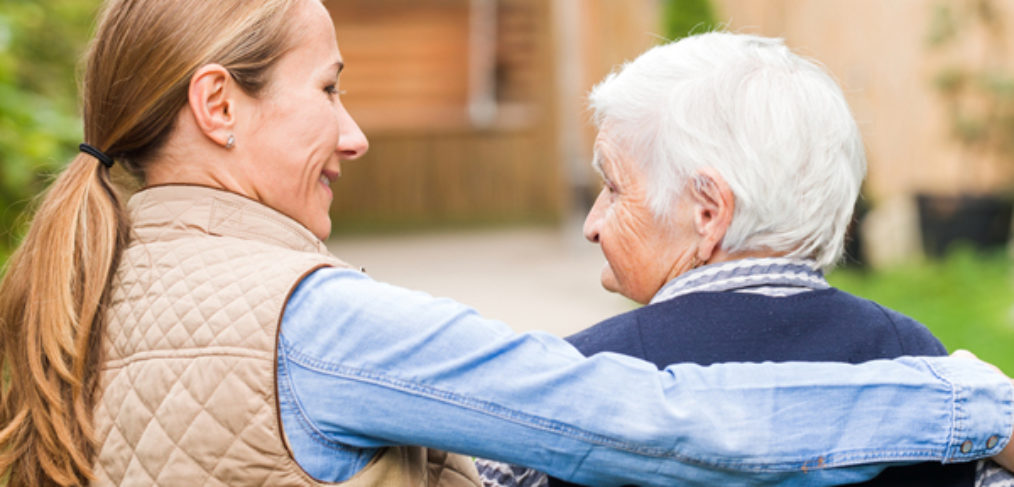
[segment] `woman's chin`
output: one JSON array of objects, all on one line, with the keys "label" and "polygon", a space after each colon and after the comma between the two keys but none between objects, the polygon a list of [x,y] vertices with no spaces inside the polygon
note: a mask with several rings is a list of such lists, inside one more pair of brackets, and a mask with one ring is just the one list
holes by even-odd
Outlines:
[{"label": "woman's chin", "polygon": [[331,220],[329,216],[328,216],[319,222],[316,222],[313,226],[309,227],[312,233],[318,238],[323,241],[329,238],[332,229],[331,224]]},{"label": "woman's chin", "polygon": [[622,294],[619,284],[609,265],[605,264],[601,272],[600,281],[603,288],[610,292]]}]

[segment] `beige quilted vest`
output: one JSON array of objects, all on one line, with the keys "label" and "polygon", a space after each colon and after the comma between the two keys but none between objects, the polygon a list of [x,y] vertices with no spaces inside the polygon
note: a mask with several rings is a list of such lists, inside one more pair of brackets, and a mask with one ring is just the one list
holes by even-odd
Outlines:
[{"label": "beige quilted vest", "polygon": [[[104,337],[101,398],[94,419],[101,446],[96,463],[96,485],[149,486],[296,486],[319,485],[293,461],[282,436],[275,394],[275,354],[277,329],[287,296],[303,276],[322,266],[343,266],[310,231],[289,218],[265,206],[235,194],[196,186],[161,186],[138,192],[128,204],[132,222],[131,240],[115,277]],[[419,447],[387,448],[344,486],[476,486],[480,483],[469,459]]]}]

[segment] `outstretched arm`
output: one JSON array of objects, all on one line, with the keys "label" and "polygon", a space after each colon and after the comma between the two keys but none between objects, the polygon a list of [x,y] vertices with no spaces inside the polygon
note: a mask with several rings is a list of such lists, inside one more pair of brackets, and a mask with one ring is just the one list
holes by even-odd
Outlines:
[{"label": "outstretched arm", "polygon": [[[1005,448],[998,454],[992,457],[992,460],[1010,472],[1014,472],[1014,431],[1012,434]],[[967,350],[958,350],[950,355],[955,358],[974,360],[979,360],[973,353]],[[1001,370],[991,364],[983,362],[997,373],[1004,374]],[[1014,386],[1014,380],[1010,379],[1012,386]]]},{"label": "outstretched arm", "polygon": [[579,483],[598,485],[825,485],[863,481],[883,469],[868,462],[959,461],[996,455],[1008,442],[1014,417],[1014,391],[1008,379],[976,361],[950,358],[882,360],[857,366],[828,363],[677,365],[660,372],[651,364],[624,356],[603,353],[587,359],[565,341],[547,334],[514,334],[506,325],[482,318],[458,303],[376,282],[354,271],[323,269],[306,278],[290,299],[283,321],[279,352],[280,382],[285,381],[300,405],[300,423],[325,441],[358,451],[398,444],[416,444],[527,465]]}]

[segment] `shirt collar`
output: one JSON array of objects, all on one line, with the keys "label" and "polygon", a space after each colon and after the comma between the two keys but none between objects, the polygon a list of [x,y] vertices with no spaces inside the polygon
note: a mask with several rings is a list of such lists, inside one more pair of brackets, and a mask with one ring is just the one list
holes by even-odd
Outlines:
[{"label": "shirt collar", "polygon": [[[726,292],[730,291],[749,292],[753,289],[764,288],[763,294],[776,295],[785,295],[813,290],[826,289],[830,287],[815,261],[807,259],[778,258],[748,258],[708,265],[684,273],[665,284],[653,297],[650,304],[666,301],[676,297],[696,292]],[[773,289],[783,289],[791,292],[771,292]]]},{"label": "shirt collar", "polygon": [[165,240],[174,235],[199,233],[258,241],[299,251],[319,253],[329,255],[326,246],[309,229],[290,217],[253,199],[221,189],[189,184],[170,184],[149,187],[136,192],[128,201],[127,206],[131,222],[131,238],[143,241]]}]

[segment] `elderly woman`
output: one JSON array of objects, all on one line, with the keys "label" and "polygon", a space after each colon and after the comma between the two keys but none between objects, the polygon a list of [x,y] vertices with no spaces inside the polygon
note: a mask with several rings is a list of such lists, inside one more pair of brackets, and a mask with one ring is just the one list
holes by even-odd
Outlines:
[{"label": "elderly woman", "polygon": [[[598,128],[593,164],[604,185],[584,224],[586,239],[599,245],[608,261],[601,274],[602,286],[648,306],[607,320],[568,339],[587,356],[608,350],[647,359],[660,367],[677,362],[841,361],[854,363],[906,355],[945,355],[946,350],[923,325],[896,312],[831,287],[821,274],[841,258],[845,234],[866,169],[861,137],[840,88],[820,67],[790,52],[780,40],[713,31],[654,48],[605,79],[589,96]],[[928,464],[889,469],[865,485],[973,486],[975,466]],[[483,474],[496,479],[496,468],[485,468]]]},{"label": "elderly woman", "polygon": [[[315,485],[338,481],[350,486],[478,485],[477,474],[468,458],[431,449],[482,455],[540,468],[560,477],[591,484],[837,483],[867,478],[881,469],[858,462],[911,460],[913,448],[935,460],[960,461],[998,454],[1010,440],[1013,417],[1010,380],[974,360],[912,359],[872,364],[679,366],[660,372],[649,363],[617,356],[584,357],[566,342],[544,334],[518,335],[456,303],[376,282],[327,253],[321,241],[330,233],[331,182],[340,175],[340,164],[366,152],[368,142],[340,103],[338,81],[343,64],[327,12],[318,0],[111,0],[106,3],[88,59],[83,94],[85,145],[49,190],[0,286],[0,426],[0,477],[12,487],[44,485]],[[118,164],[143,178],[146,188],[132,196],[124,213],[109,169]]]}]

